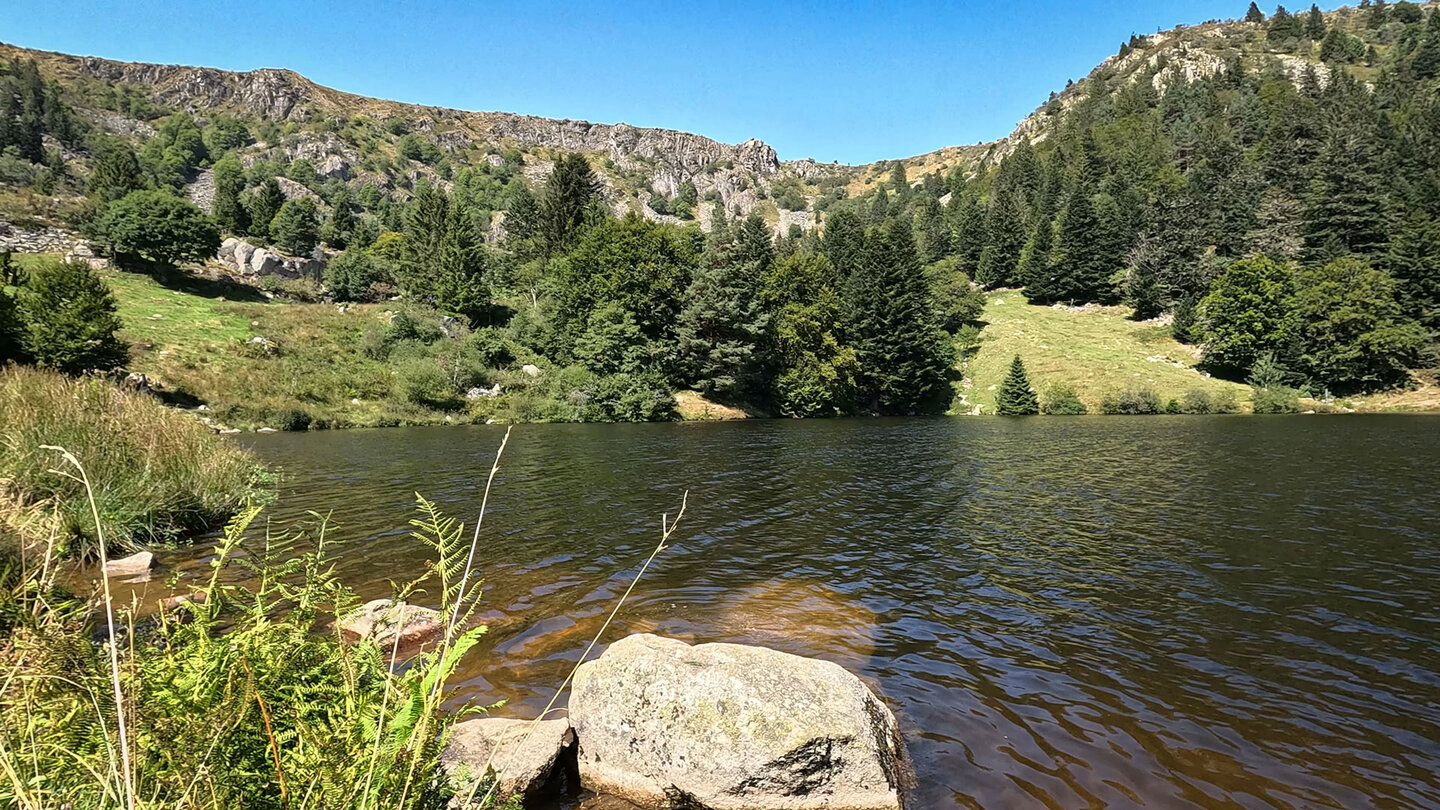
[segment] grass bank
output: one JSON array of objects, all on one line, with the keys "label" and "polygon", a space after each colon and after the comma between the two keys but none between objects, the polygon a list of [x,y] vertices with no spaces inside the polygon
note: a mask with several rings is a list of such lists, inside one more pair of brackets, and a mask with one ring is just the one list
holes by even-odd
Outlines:
[{"label": "grass bank", "polygon": [[198,422],[141,393],[125,390],[107,381],[93,378],[75,379],[40,370],[13,366],[0,369],[0,484],[6,496],[0,510],[0,529],[25,536],[55,526],[66,544],[79,552],[95,531],[82,484],[55,471],[64,467],[58,453],[44,446],[66,447],[84,464],[97,485],[95,496],[107,540],[120,547],[175,540],[190,532],[219,525],[250,500],[266,498],[273,483],[256,458],[235,445],[219,439]]}]

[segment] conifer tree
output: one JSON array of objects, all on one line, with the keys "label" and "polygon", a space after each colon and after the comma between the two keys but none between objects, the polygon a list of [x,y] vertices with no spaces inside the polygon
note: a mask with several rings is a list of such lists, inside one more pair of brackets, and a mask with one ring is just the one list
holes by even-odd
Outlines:
[{"label": "conifer tree", "polygon": [[[107,203],[121,198],[132,191],[144,188],[143,176],[135,153],[127,143],[116,138],[104,138],[99,140],[94,150],[94,164],[87,182],[87,192],[100,203]],[[4,137],[0,135],[0,146],[4,145]],[[0,128],[8,122],[0,121]]]},{"label": "conifer tree", "polygon": [[1322,12],[1316,4],[1312,4],[1306,18],[1304,33],[1306,38],[1315,41],[1321,41],[1326,35],[1327,29]]},{"label": "conifer tree", "polygon": [[292,255],[303,256],[310,254],[319,242],[319,224],[317,218],[315,202],[308,198],[301,197],[284,203],[271,224],[271,237],[275,244]]},{"label": "conifer tree", "polygon": [[1386,204],[1376,143],[1371,135],[1345,122],[1335,122],[1317,161],[1316,174],[1310,185],[1305,214],[1305,238],[1308,254],[1316,258],[1335,246],[1365,258],[1375,258],[1384,250],[1387,238]]},{"label": "conifer tree", "polygon": [[1013,416],[1034,415],[1039,413],[1039,403],[1038,398],[1030,382],[1022,360],[1018,354],[1013,357],[1006,377],[998,389],[996,401],[997,414],[1005,416]]},{"label": "conifer tree", "polygon": [[848,210],[842,210],[827,219],[822,244],[822,252],[830,261],[841,279],[851,274],[861,261],[865,250],[864,226],[854,214]]},{"label": "conifer tree", "polygon": [[581,232],[599,189],[599,183],[585,156],[579,153],[568,153],[557,161],[540,195],[537,214],[537,231],[548,254],[561,250],[572,244]]},{"label": "conifer tree", "polygon": [[351,208],[351,197],[348,189],[343,189],[337,194],[332,202],[332,210],[331,215],[323,230],[324,241],[329,245],[338,249],[344,249],[349,243],[353,236],[357,221]]},{"label": "conifer tree", "polygon": [[248,207],[250,218],[249,232],[264,239],[271,239],[270,225],[286,201],[284,194],[275,178],[271,177],[264,182],[250,198]]},{"label": "conifer tree", "polygon": [[1440,224],[1420,212],[1414,212],[1405,220],[1392,241],[1387,259],[1387,267],[1397,283],[1396,296],[1404,314],[1417,320],[1433,333],[1440,333]]},{"label": "conifer tree", "polygon": [[1025,227],[1025,211],[1018,191],[1010,186],[992,190],[986,222],[986,239],[976,274],[976,281],[987,288],[1008,286],[1015,283],[1020,259],[1027,239]]},{"label": "conifer tree", "polygon": [[242,235],[248,232],[250,213],[243,205],[240,196],[244,188],[244,174],[238,160],[232,155],[228,155],[213,166],[213,174],[215,191],[212,206],[212,215],[220,229],[225,232]]},{"label": "conifer tree", "polygon": [[762,359],[759,351],[770,317],[764,310],[761,291],[763,269],[760,260],[750,256],[743,239],[707,252],[686,293],[677,331],[677,350],[689,382],[707,396],[744,397],[758,392]]},{"label": "conifer tree", "polygon": [[1054,222],[1048,219],[1038,221],[1030,239],[1022,252],[1017,271],[1017,281],[1022,285],[1027,287],[1033,284],[1044,284],[1050,270],[1053,259],[1054,243]]},{"label": "conifer tree", "polygon": [[125,364],[128,354],[127,346],[114,334],[122,327],[114,297],[108,285],[87,264],[47,260],[30,269],[28,280],[20,289],[17,302],[18,320],[21,325],[21,345],[24,355],[39,366],[70,374],[78,374],[92,370],[109,371]]},{"label": "conifer tree", "polygon": [[1435,78],[1440,72],[1440,11],[1433,11],[1429,12],[1425,33],[1419,46],[1416,50],[1411,66],[1416,78],[1423,80]]},{"label": "conifer tree", "polygon": [[873,413],[895,415],[944,412],[953,396],[948,379],[954,358],[953,346],[939,324],[908,225],[891,220],[868,234],[862,259],[843,282],[845,341],[854,347],[860,368],[858,395],[862,406]]},{"label": "conifer tree", "polygon": [[927,196],[918,206],[915,219],[915,230],[923,261],[928,264],[939,260],[950,254],[952,248],[950,232],[937,198]]},{"label": "conifer tree", "polygon": [[1261,23],[1266,19],[1265,15],[1258,6],[1256,2],[1251,2],[1248,10],[1244,18],[1245,22],[1252,23]]}]

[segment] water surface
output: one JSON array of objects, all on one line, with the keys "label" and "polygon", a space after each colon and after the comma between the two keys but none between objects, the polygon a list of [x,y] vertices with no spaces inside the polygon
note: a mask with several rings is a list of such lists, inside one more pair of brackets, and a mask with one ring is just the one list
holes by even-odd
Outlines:
[{"label": "water surface", "polygon": [[[497,480],[480,555],[491,632],[457,677],[457,700],[512,701],[508,712],[530,717],[542,707],[659,538],[661,516],[691,493],[686,520],[608,634],[652,631],[688,640],[761,643],[838,662],[871,681],[900,718],[920,779],[917,807],[1306,807],[1440,807],[1440,417],[1299,416],[924,420],[516,427]],[[420,571],[427,551],[407,535],[416,491],[470,522],[502,429],[474,427],[273,435],[248,440],[289,475],[275,521],[331,509],[340,524],[338,573],[368,597]]]}]

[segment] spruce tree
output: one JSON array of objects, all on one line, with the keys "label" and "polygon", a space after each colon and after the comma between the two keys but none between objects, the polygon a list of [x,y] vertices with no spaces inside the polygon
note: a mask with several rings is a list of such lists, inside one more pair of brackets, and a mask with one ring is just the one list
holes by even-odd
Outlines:
[{"label": "spruce tree", "polygon": [[761,364],[760,348],[769,320],[761,297],[762,266],[741,241],[720,246],[705,255],[685,295],[676,335],[678,354],[688,382],[708,396],[745,398],[758,392]]},{"label": "spruce tree", "polygon": [[845,341],[854,347],[860,368],[858,397],[863,407],[875,414],[897,415],[944,412],[952,399],[949,376],[954,359],[953,346],[939,324],[908,225],[891,220],[867,235],[864,254],[843,284]]},{"label": "spruce tree", "polygon": [[264,182],[249,199],[250,232],[255,235],[264,239],[271,239],[270,227],[273,220],[287,199],[275,178],[271,177]]},{"label": "spruce tree", "polygon": [[213,174],[215,191],[212,206],[212,215],[222,232],[242,235],[247,233],[250,221],[250,213],[242,204],[240,196],[244,188],[244,174],[238,160],[232,155],[228,155],[213,166]]},{"label": "spruce tree", "polygon": [[1019,262],[1027,239],[1024,208],[1018,190],[1008,187],[992,190],[986,222],[986,239],[976,274],[976,281],[987,288],[1010,286],[1016,282]]},{"label": "spruce tree", "polygon": [[1322,13],[1317,4],[1313,4],[1307,15],[1304,29],[1305,37],[1314,41],[1321,41],[1326,35],[1327,28]]},{"label": "spruce tree", "polygon": [[315,248],[319,241],[319,225],[314,200],[302,197],[284,203],[272,222],[270,230],[273,243],[294,256],[308,256]]},{"label": "spruce tree", "polygon": [[[1027,299],[1039,303],[1068,302],[1109,302],[1115,297],[1111,279],[1121,268],[1120,244],[1113,202],[1105,195],[1090,196],[1082,187],[1076,190],[1059,219],[1055,257],[1047,270],[1025,289]],[[1097,199],[1104,207],[1097,211]]]},{"label": "spruce tree", "polygon": [[21,344],[24,355],[39,366],[70,374],[78,374],[94,370],[107,371],[123,366],[127,359],[129,349],[115,335],[122,326],[114,298],[107,284],[89,266],[82,263],[47,260],[31,268],[26,282],[20,289],[17,302],[18,319],[21,324]]},{"label": "spruce tree", "polygon": [[865,250],[865,239],[864,226],[856,215],[848,210],[842,210],[827,218],[821,246],[822,252],[830,261],[841,279],[849,276],[861,261]]},{"label": "spruce tree", "polygon": [[1388,225],[1381,162],[1373,134],[1346,121],[1337,121],[1333,125],[1319,158],[1315,176],[1310,185],[1305,214],[1305,238],[1308,254],[1314,259],[1337,245],[1344,251],[1369,259],[1378,257],[1386,247]]},{"label": "spruce tree", "polygon": [[1012,360],[1007,375],[999,387],[996,400],[996,411],[998,415],[1011,416],[1035,415],[1039,413],[1039,403],[1038,398],[1030,382],[1022,360],[1017,353]]},{"label": "spruce tree", "polygon": [[1256,2],[1251,2],[1248,10],[1244,18],[1245,22],[1252,23],[1259,23],[1264,22],[1266,16],[1258,6]]},{"label": "spruce tree", "polygon": [[537,214],[537,231],[548,254],[560,251],[573,244],[583,228],[590,208],[595,204],[600,186],[585,156],[579,153],[568,153],[557,161],[540,195]]},{"label": "spruce tree", "polygon": [[918,206],[915,218],[915,230],[923,261],[928,264],[944,259],[951,251],[951,235],[937,198],[927,196]]},{"label": "spruce tree", "polygon": [[[95,146],[93,168],[87,180],[87,193],[101,203],[107,203],[121,198],[132,191],[144,188],[143,176],[135,154],[128,144],[118,138],[101,138]],[[4,137],[0,135],[0,146],[4,145]],[[7,122],[0,122],[1,128]]]},{"label": "spruce tree", "polygon": [[353,236],[357,221],[351,208],[351,196],[347,188],[337,193],[332,203],[332,210],[331,215],[323,230],[323,238],[326,244],[337,249],[344,249],[349,243]]},{"label": "spruce tree", "polygon": [[1440,333],[1440,225],[1422,213],[1414,212],[1406,219],[1392,241],[1387,259],[1387,267],[1397,283],[1396,295],[1404,315],[1417,320],[1433,333]]}]

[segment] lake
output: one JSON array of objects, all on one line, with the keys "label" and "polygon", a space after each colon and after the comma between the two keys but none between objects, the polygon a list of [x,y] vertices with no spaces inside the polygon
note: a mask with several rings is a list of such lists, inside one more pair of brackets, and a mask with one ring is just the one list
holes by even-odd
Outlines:
[{"label": "lake", "polygon": [[[480,555],[490,633],[455,679],[457,700],[512,702],[503,712],[529,717],[540,710],[659,538],[662,512],[674,513],[687,489],[690,507],[672,545],[658,559],[607,636],[649,631],[693,641],[751,642],[836,661],[869,680],[900,717],[919,777],[917,807],[1440,807],[1440,416],[1297,416],[882,420],[516,427],[491,498]],[[370,598],[419,573],[428,554],[408,533],[416,491],[470,523],[503,428],[472,427],[269,435],[244,439],[289,474],[279,503],[267,513],[278,523],[333,509],[340,576]]]}]

